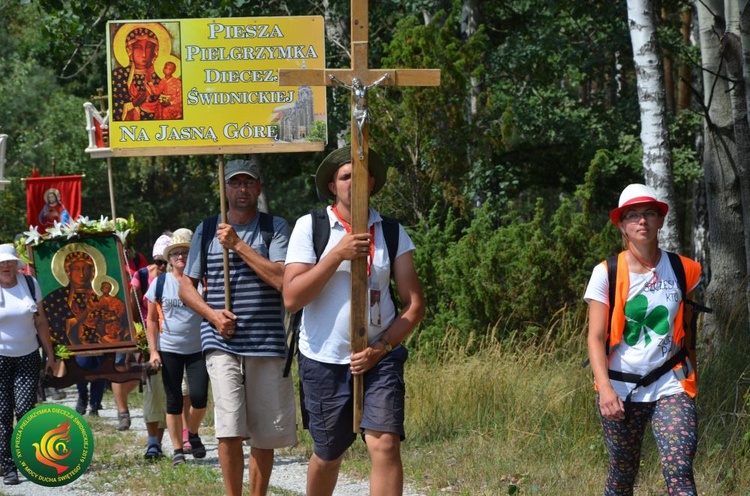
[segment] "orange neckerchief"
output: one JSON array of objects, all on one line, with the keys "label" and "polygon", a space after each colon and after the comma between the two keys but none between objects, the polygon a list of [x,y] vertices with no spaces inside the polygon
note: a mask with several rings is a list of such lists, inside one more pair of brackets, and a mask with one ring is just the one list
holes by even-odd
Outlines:
[{"label": "orange neckerchief", "polygon": [[[371,272],[371,268],[374,257],[375,247],[375,228],[374,223],[370,228],[370,235],[371,235],[369,247],[369,259],[367,267],[367,271],[368,277]],[[337,205],[333,205],[332,210],[338,221],[342,224],[348,234],[352,232],[352,228],[350,223],[343,219],[341,215],[338,210]]]}]

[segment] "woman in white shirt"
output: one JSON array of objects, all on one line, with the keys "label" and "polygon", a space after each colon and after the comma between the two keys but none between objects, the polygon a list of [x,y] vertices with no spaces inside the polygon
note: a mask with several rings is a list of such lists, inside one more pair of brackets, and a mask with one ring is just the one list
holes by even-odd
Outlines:
[{"label": "woman in white shirt", "polygon": [[10,444],[14,421],[13,416],[18,420],[35,406],[39,379],[40,361],[39,347],[40,342],[46,354],[45,374],[54,373],[54,350],[51,343],[48,322],[41,304],[41,290],[36,279],[18,272],[27,265],[18,258],[15,248],[11,244],[0,245],[0,461],[4,475],[3,484],[8,485],[19,484],[17,469],[12,458]]},{"label": "woman in white shirt", "polygon": [[[640,463],[641,446],[647,423],[651,422],[669,494],[696,495],[692,464],[697,444],[696,375],[687,353],[687,337],[683,323],[684,295],[693,290],[699,282],[701,268],[696,261],[661,250],[658,246],[658,235],[669,206],[658,200],[653,189],[641,184],[631,184],[622,191],[618,206],[609,216],[622,234],[625,248],[618,256],[600,264],[594,269],[584,297],[589,306],[588,352],[598,396],[597,401],[604,438],[611,457],[605,495],[631,495]],[[678,278],[676,271],[685,274]]]},{"label": "woman in white shirt", "polygon": [[[153,281],[145,295],[148,301],[147,332],[149,344],[151,365],[162,372],[162,378],[166,394],[166,419],[170,437],[174,446],[173,465],[185,464],[185,454],[183,446],[183,427],[188,428],[188,440],[191,446],[191,453],[194,458],[205,458],[206,450],[197,431],[206,412],[209,378],[201,346],[200,327],[203,318],[183,303],[178,294],[179,284],[184,272],[193,232],[184,228],[175,231],[170,243],[164,250],[164,257],[169,263],[170,270]],[[183,426],[182,415],[184,407],[182,389],[183,374],[187,374],[191,407],[188,417],[189,425]]]}]

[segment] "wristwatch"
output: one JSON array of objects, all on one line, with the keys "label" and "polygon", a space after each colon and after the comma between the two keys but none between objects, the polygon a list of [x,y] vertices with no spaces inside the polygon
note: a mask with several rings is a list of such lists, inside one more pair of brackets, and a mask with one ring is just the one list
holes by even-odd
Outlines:
[{"label": "wristwatch", "polygon": [[391,352],[393,348],[393,346],[384,338],[386,337],[381,337],[379,341],[384,347],[386,354]]}]

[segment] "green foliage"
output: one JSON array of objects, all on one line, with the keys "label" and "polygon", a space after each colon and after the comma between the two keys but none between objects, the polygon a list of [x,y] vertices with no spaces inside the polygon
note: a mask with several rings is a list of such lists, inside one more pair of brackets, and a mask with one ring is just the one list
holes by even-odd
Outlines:
[{"label": "green foliage", "polygon": [[[618,90],[617,81],[623,77],[617,73],[617,67],[628,63],[627,54],[631,47],[622,3],[582,2],[555,2],[544,7],[535,2],[514,2],[511,7],[491,8],[496,25],[509,27],[492,31],[491,48],[487,55],[488,73],[496,76],[488,82],[491,89],[488,116],[503,116],[487,121],[488,134],[495,137],[497,146],[493,158],[488,163],[500,170],[507,170],[519,180],[513,192],[553,188],[571,192],[576,182],[570,179],[582,174],[597,149],[610,148],[626,122],[637,122],[637,106],[633,88],[625,86]],[[597,46],[597,50],[578,50],[583,45]],[[521,26],[514,30],[508,26]]]},{"label": "green foliage", "polygon": [[564,197],[554,213],[545,212],[552,205],[538,198],[535,210],[530,217],[525,217],[517,211],[509,210],[501,216],[501,223],[494,222],[495,214],[486,206],[479,208],[470,222],[449,216],[444,224],[434,223],[413,235],[418,248],[415,260],[427,297],[428,313],[417,341],[419,346],[438,347],[446,330],[459,334],[461,343],[471,342],[472,336],[490,333],[500,341],[518,333],[533,339],[540,330],[548,328],[561,308],[576,312],[582,311],[581,297],[593,267],[616,250],[619,239],[616,229],[608,223],[602,231],[593,227],[582,206],[584,194],[580,193],[572,198]]},{"label": "green foliage", "polygon": [[316,142],[325,142],[327,139],[327,126],[325,122],[321,120],[315,120],[312,125],[309,134],[306,138],[307,141]]},{"label": "green foliage", "polygon": [[410,224],[427,216],[435,204],[465,210],[467,200],[461,185],[469,169],[469,151],[475,139],[474,127],[466,114],[466,104],[471,88],[467,79],[470,68],[481,67],[481,57],[488,41],[481,28],[475,36],[467,40],[460,39],[460,5],[455,5],[451,11],[436,13],[429,25],[423,25],[416,17],[408,17],[400,21],[382,63],[388,67],[432,68],[441,70],[440,88],[394,88],[372,93],[371,103],[374,119],[371,135],[373,145],[390,165],[392,171],[382,197],[388,198],[389,212],[399,212],[398,217]]}]

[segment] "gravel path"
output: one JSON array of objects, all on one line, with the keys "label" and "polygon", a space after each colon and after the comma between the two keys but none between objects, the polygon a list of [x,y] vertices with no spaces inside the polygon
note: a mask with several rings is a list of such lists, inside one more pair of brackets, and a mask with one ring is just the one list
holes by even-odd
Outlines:
[{"label": "gravel path", "polygon": [[[271,495],[274,488],[289,491],[301,496],[305,494],[307,459],[296,456],[280,456],[276,455],[271,481]],[[21,484],[14,486],[0,485],[0,495],[49,496],[66,495],[87,496],[91,494],[91,487],[88,482],[93,477],[89,474],[85,474],[70,484],[60,487],[46,487],[27,481],[19,471]],[[341,475],[333,496],[362,496],[368,494],[368,481],[352,480]],[[142,416],[142,410],[130,407],[132,423],[130,431],[139,434],[143,439],[142,444],[133,447],[138,453],[145,452],[145,443],[146,431]],[[213,466],[220,470],[217,451],[217,442],[214,437],[201,435],[202,439],[207,449],[207,457],[200,463]],[[113,426],[117,425],[117,413],[111,395],[107,394],[104,400],[104,409],[100,411],[100,417]],[[74,408],[78,396],[74,386],[65,390],[67,398],[54,402]],[[165,432],[163,443],[163,450],[165,454],[173,452],[171,442]],[[405,487],[404,496],[420,496],[421,493]],[[102,496],[122,496],[125,492],[109,493]],[[94,462],[97,456],[94,452]]]}]

